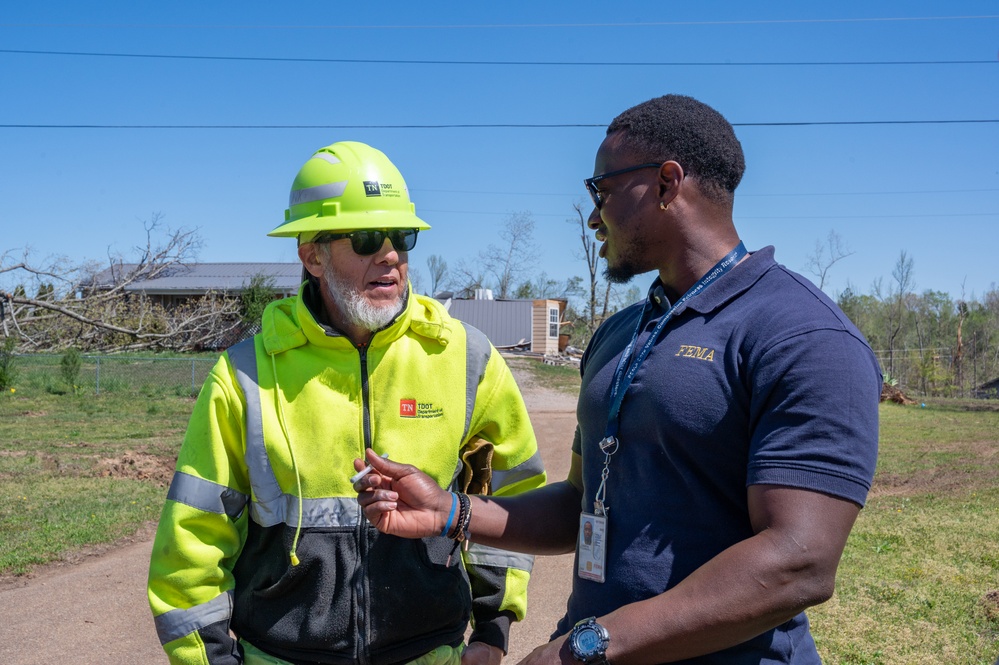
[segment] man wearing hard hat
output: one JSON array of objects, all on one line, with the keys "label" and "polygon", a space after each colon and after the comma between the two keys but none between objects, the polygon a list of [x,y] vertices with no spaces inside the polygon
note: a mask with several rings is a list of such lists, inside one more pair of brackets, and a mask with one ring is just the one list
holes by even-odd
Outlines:
[{"label": "man wearing hard hat", "polygon": [[[159,524],[151,560],[148,593],[159,637],[172,663],[334,663],[449,665],[499,662],[506,649],[510,622],[524,618],[531,557],[468,544],[469,501],[464,491],[508,495],[543,485],[545,476],[525,406],[509,368],[482,333],[454,319],[436,300],[413,293],[407,278],[408,253],[427,224],[417,216],[401,174],[383,153],[360,142],[339,142],[316,151],[295,177],[284,223],[269,235],[296,238],[306,277],[297,296],[272,303],[263,314],[261,333],[229,349],[214,367],[198,397]],[[366,450],[420,467],[442,487],[456,490],[451,518],[440,534],[415,541],[381,534],[362,517],[353,485],[357,478],[352,461]],[[470,618],[473,627],[467,648],[462,641]]]}]

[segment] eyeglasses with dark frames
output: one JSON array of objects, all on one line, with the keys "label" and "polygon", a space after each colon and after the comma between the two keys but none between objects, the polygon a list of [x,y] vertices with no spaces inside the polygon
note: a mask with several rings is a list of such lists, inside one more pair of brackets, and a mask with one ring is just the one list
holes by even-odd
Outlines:
[{"label": "eyeglasses with dark frames", "polygon": [[324,243],[347,238],[351,239],[351,247],[356,254],[364,256],[375,254],[383,246],[385,239],[389,239],[394,249],[399,252],[410,251],[415,247],[419,229],[409,229],[367,230],[360,230],[340,233],[328,232],[319,235],[311,241],[317,243]]},{"label": "eyeglasses with dark frames", "polygon": [[584,179],[584,183],[596,208],[600,209],[604,202],[602,194],[597,187],[597,183],[607,178],[644,168],[661,167],[662,163],[646,163],[604,173],[590,178]]}]

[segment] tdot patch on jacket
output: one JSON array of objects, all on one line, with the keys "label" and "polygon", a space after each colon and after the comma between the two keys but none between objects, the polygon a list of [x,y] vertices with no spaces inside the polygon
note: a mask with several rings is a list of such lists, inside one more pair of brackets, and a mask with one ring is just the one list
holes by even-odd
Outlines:
[{"label": "tdot patch on jacket", "polygon": [[409,418],[438,418],[443,416],[443,408],[435,406],[432,402],[420,402],[415,399],[410,399],[404,398],[400,400],[400,417]]}]

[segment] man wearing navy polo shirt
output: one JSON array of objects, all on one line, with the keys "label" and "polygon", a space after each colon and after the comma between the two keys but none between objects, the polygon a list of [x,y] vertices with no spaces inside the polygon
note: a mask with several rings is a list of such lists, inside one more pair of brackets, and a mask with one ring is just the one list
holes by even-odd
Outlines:
[{"label": "man wearing navy polo shirt", "polygon": [[[472,497],[463,535],[484,544],[544,554],[577,551],[572,594],[551,642],[536,649],[525,663],[609,663],[820,664],[804,610],[830,598],[845,542],[870,489],[877,453],[880,368],[862,334],[818,288],[775,262],[772,246],[747,253],[732,222],[734,193],[745,169],[742,149],[730,124],[715,110],[689,97],[666,95],[628,109],[611,123],[586,183],[595,206],[590,218],[610,280],[622,282],[656,269],[647,299],[614,315],[597,330],[584,355],[571,470],[566,481],[504,500]],[[384,532],[413,536],[449,531],[451,498],[412,467],[369,458],[376,470],[358,486],[367,517]],[[583,545],[583,522],[598,547]]]}]

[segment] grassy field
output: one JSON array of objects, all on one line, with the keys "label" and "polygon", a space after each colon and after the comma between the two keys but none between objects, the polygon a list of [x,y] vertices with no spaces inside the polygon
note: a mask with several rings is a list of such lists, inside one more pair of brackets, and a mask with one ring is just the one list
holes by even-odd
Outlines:
[{"label": "grassy field", "polygon": [[[923,407],[881,406],[881,449],[875,485],[847,545],[833,600],[808,612],[819,648],[827,664],[862,665],[924,664],[993,665],[999,649],[999,403],[934,401]],[[0,395],[0,577],[23,574],[44,563],[72,556],[75,551],[128,536],[158,517],[193,400],[187,396],[108,393],[99,395],[59,394],[27,387]],[[569,392],[579,385],[576,369],[533,364],[533,380]]]}]

